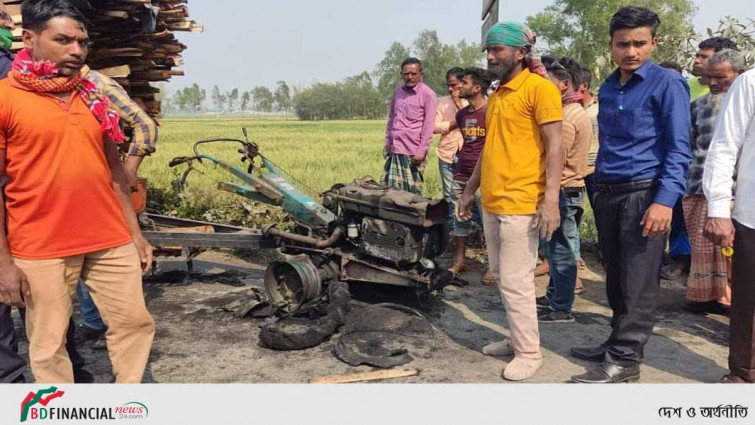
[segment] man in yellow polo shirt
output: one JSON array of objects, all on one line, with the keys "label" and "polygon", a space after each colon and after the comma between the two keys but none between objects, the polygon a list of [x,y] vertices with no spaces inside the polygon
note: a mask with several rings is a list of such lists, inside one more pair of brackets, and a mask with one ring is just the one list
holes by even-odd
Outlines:
[{"label": "man in yellow polo shirt", "polygon": [[561,124],[563,113],[560,93],[554,84],[544,78],[545,71],[534,52],[535,36],[525,24],[502,22],[493,26],[486,36],[488,68],[492,78],[500,80],[500,88],[489,98],[486,123],[488,131],[485,147],[473,175],[468,182],[457,211],[459,219],[469,219],[476,189],[481,188],[484,227],[491,270],[497,280],[511,331],[511,338],[489,344],[482,349],[484,354],[499,356],[514,354],[514,358],[503,371],[503,378],[510,380],[523,380],[533,376],[542,364],[535,296],[534,276],[539,236],[548,240],[560,224],[559,191],[564,159]]}]

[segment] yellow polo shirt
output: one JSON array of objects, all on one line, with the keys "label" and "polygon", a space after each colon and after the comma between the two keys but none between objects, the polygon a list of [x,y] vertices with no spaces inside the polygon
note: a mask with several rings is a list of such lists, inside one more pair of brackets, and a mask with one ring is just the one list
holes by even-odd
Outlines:
[{"label": "yellow polo shirt", "polygon": [[481,185],[482,205],[488,213],[500,215],[524,215],[535,214],[539,201],[543,198],[546,184],[546,151],[540,132],[539,125],[563,120],[563,110],[560,92],[552,82],[525,69],[516,77],[501,87],[489,98],[486,122],[488,134],[481,159]]}]

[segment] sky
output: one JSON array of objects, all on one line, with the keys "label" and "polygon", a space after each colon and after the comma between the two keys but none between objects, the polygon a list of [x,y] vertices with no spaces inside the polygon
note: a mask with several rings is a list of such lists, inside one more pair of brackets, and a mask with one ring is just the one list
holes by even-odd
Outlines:
[{"label": "sky", "polygon": [[[307,86],[315,82],[333,82],[366,71],[372,72],[394,40],[409,46],[421,30],[427,29],[436,30],[441,42],[449,44],[463,40],[480,42],[482,0],[212,0],[189,0],[190,17],[206,28],[203,33],[177,33],[178,39],[189,47],[183,54],[185,76],[173,78],[169,86],[171,90],[196,83],[207,89],[217,84],[223,92],[235,88],[244,91],[259,85],[274,87],[276,81],[283,80],[294,86]],[[755,18],[755,8],[750,0],[695,0],[699,10],[693,24],[699,33],[708,27],[716,27],[719,19],[726,15]],[[520,21],[544,9],[553,0],[502,1],[500,19]]]}]

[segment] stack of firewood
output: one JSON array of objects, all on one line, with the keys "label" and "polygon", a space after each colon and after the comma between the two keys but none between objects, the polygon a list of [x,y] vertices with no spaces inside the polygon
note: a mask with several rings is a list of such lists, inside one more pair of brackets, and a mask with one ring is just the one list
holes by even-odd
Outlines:
[{"label": "stack of firewood", "polygon": [[[89,35],[94,44],[90,50],[88,62],[91,68],[113,78],[125,88],[133,98],[152,116],[160,115],[160,103],[156,96],[160,90],[151,83],[169,80],[172,76],[183,75],[183,71],[176,68],[182,65],[181,52],[187,47],[175,38],[173,31],[200,31],[204,29],[188,18],[187,0],[73,0],[89,20]],[[16,24],[12,50],[21,49],[21,0],[13,1],[3,1]]]}]

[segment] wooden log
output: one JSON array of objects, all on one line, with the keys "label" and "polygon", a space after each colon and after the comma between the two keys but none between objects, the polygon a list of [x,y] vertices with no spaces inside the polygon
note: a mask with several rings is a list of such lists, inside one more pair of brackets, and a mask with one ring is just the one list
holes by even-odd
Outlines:
[{"label": "wooden log", "polygon": [[[88,33],[94,45],[89,54],[88,64],[91,68],[115,79],[151,115],[160,114],[160,102],[155,100],[158,89],[149,85],[155,81],[166,81],[175,76],[185,75],[183,71],[176,68],[184,64],[180,55],[187,47],[177,40],[173,31],[202,31],[204,28],[189,18],[189,9],[186,0],[90,0],[92,10],[82,10],[89,20]],[[21,7],[22,0],[7,0],[3,3],[17,26],[13,31],[14,40],[10,49],[15,52],[24,47],[21,41],[22,26]],[[150,24],[149,18],[155,18],[154,27],[145,24],[145,18]]]},{"label": "wooden log", "polygon": [[416,376],[419,374],[419,370],[415,369],[388,369],[356,374],[329,376],[310,379],[310,383],[317,384],[326,384],[349,383],[362,382],[378,380],[390,379]]}]

